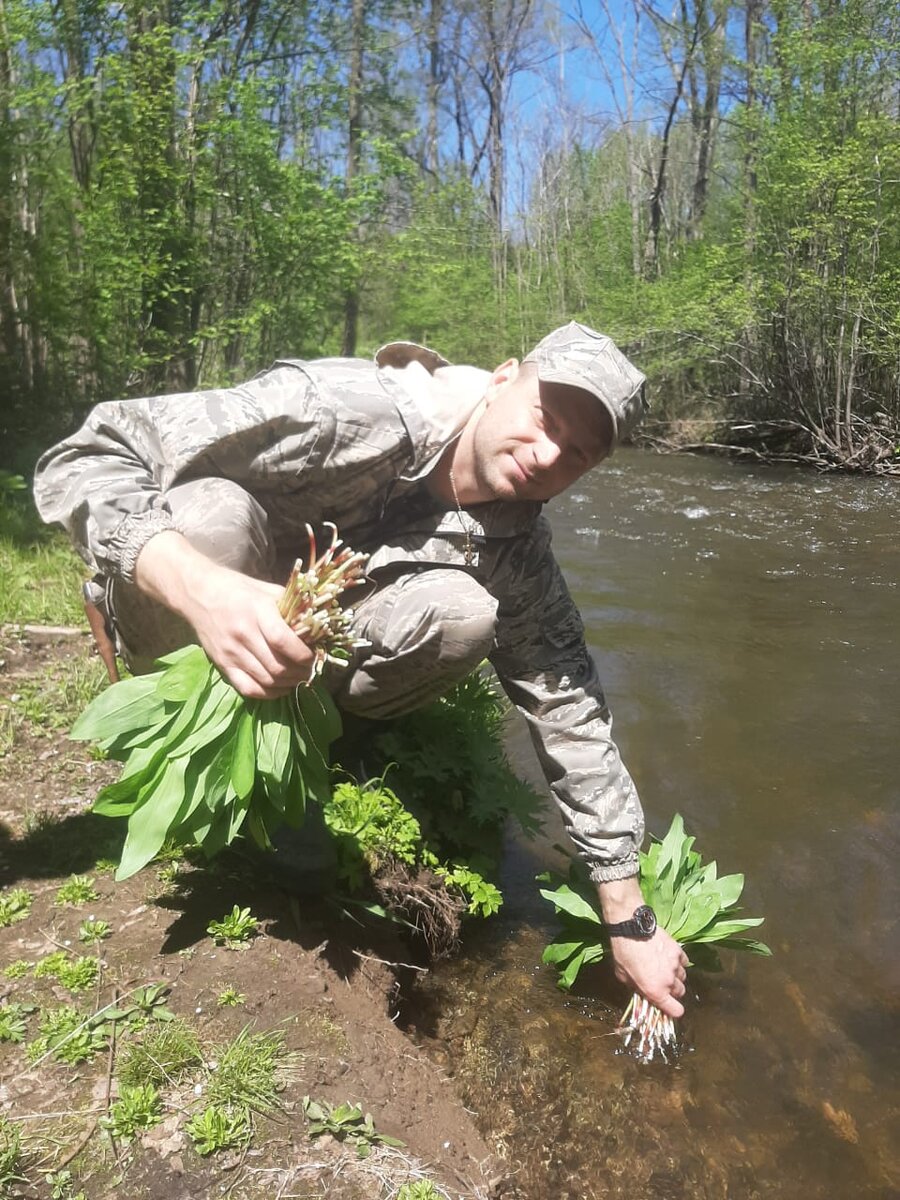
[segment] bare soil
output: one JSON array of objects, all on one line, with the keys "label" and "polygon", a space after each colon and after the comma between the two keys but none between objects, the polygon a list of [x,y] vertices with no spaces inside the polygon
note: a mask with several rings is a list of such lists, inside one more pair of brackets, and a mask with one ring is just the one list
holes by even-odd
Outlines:
[{"label": "bare soil", "polygon": [[[87,811],[98,788],[116,776],[118,765],[94,760],[88,747],[65,738],[71,714],[41,711],[41,702],[65,693],[66,680],[83,678],[95,669],[86,634],[0,629],[0,888],[24,888],[35,897],[29,915],[0,930],[0,970],[19,960],[32,964],[59,948],[100,957],[100,979],[75,997],[52,978],[0,976],[0,1002],[35,1005],[23,1043],[0,1042],[0,1113],[22,1130],[22,1181],[9,1184],[9,1195],[38,1199],[53,1194],[47,1173],[70,1171],[73,1179],[58,1195],[158,1200],[200,1196],[393,1198],[403,1183],[427,1178],[452,1197],[487,1197],[503,1190],[494,1158],[437,1060],[432,1061],[394,1025],[403,986],[423,964],[392,934],[351,921],[336,904],[294,897],[271,885],[258,861],[233,853],[206,864],[154,864],[125,882],[115,883],[108,862],[117,858],[123,829]],[[183,1128],[204,1099],[192,1089],[174,1099],[167,1093],[164,1121],[129,1144],[111,1139],[100,1123],[117,1095],[116,1067],[121,1041],[86,1063],[29,1062],[25,1047],[36,1037],[41,1008],[69,1003],[91,1013],[149,982],[169,986],[168,1008],[195,1028],[208,1055],[245,1028],[281,1031],[297,1065],[274,1113],[255,1116],[255,1135],[247,1148],[200,1158]],[[372,1114],[376,1130],[404,1141],[403,1149],[377,1148],[364,1160],[352,1148],[329,1137],[311,1140],[301,1102],[306,1095],[336,1103],[350,1100]],[[260,931],[243,950],[216,946],[205,930],[212,919],[220,919],[236,905],[249,907],[260,923]],[[57,903],[56,891],[73,873],[91,876],[99,898],[76,907]],[[88,918],[106,920],[113,934],[95,948],[78,942],[78,926]],[[217,1001],[227,987],[244,998],[230,1008]]]}]

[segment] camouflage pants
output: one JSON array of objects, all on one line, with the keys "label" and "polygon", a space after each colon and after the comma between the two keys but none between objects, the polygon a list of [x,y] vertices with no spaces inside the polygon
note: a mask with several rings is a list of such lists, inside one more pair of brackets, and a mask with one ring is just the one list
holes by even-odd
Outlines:
[{"label": "camouflage pants", "polygon": [[[493,642],[497,601],[466,572],[452,567],[430,567],[412,563],[395,568],[355,607],[354,631],[369,644],[357,651],[347,669],[328,668],[325,681],[342,709],[365,717],[386,719],[407,712],[436,698],[470,672],[490,652]],[[277,563],[263,508],[240,486],[224,479],[208,478],[175,487],[165,494],[178,528],[196,548],[217,563],[261,579],[284,581],[291,563]],[[149,670],[155,658],[196,639],[191,627],[172,612],[121,580],[108,580],[103,597],[120,655],[135,674]]]}]

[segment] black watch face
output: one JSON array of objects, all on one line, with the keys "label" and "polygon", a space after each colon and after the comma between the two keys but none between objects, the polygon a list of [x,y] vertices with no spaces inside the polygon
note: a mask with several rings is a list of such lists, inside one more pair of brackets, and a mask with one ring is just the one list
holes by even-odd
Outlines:
[{"label": "black watch face", "polygon": [[657,923],[655,913],[651,907],[647,905],[642,905],[636,909],[633,915],[633,919],[643,935],[649,937],[656,931]]}]

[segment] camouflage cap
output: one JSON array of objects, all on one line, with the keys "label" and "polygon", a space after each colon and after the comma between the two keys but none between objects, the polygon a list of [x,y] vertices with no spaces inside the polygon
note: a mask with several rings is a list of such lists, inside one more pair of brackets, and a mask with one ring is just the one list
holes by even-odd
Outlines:
[{"label": "camouflage cap", "polygon": [[572,320],[543,338],[523,361],[536,363],[540,381],[567,385],[587,391],[599,399],[612,418],[613,434],[609,454],[640,421],[648,407],[644,395],[646,378],[618,349],[610,338]]}]

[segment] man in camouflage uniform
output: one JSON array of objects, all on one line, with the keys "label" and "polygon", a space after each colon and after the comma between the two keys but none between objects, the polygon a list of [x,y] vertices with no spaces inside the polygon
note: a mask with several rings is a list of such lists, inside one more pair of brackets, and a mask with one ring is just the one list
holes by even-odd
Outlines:
[{"label": "man in camouflage uniform", "polygon": [[[368,553],[372,592],[356,605],[355,634],[366,641],[335,688],[342,709],[375,718],[398,715],[438,695],[488,656],[507,694],[524,715],[571,840],[590,865],[607,922],[625,922],[642,902],[637,876],[643,820],[638,796],[611,737],[611,719],[578,613],[550,549],[550,530],[541,506],[606,457],[642,415],[644,378],[606,337],[573,322],[546,337],[521,363],[512,358],[490,372],[450,364],[435,352],[410,343],[391,343],[369,361],[353,359],[283,360],[247,384],[227,389],[98,404],[80,430],[45,454],[38,465],[34,491],[42,517],[64,524],[95,576],[91,591],[112,624],[119,651],[133,669],[145,669],[157,655],[196,639],[239,691],[250,698],[281,695],[309,678],[313,654],[285,625],[275,606],[291,563],[305,544],[305,525],[333,521],[347,545]],[[670,936],[659,930],[646,941],[623,934],[610,938],[618,975],[672,1016],[681,1016],[686,958]]]}]

